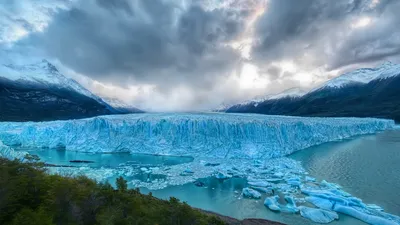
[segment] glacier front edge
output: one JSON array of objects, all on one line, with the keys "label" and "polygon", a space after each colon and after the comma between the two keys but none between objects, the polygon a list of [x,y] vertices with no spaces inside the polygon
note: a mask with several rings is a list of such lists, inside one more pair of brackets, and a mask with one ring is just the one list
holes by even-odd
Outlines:
[{"label": "glacier front edge", "polygon": [[395,123],[391,120],[368,118],[314,118],[258,115],[254,114],[224,114],[220,113],[176,114],[165,114],[150,113],[146,114],[138,114],[103,116],[77,120],[42,122],[0,122],[0,139],[5,145],[36,148],[65,148],[66,150],[98,153],[113,152],[125,152],[166,155],[185,155],[227,158],[267,159],[284,156],[299,150],[323,143],[347,138],[358,135],[371,134],[394,127]]}]

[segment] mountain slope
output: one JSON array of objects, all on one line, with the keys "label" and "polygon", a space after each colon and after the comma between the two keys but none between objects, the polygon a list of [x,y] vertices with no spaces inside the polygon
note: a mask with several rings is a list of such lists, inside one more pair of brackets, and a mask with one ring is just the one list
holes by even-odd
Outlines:
[{"label": "mountain slope", "polygon": [[226,111],[228,112],[255,113],[278,115],[309,116],[320,116],[333,117],[337,116],[346,117],[374,117],[395,119],[396,121],[400,121],[400,75],[400,66],[392,63],[386,63],[379,67],[372,69],[360,69],[343,75],[329,81],[320,87],[300,97],[292,98],[285,97],[278,99],[270,99],[257,104],[237,105],[233,106]]},{"label": "mountain slope", "polygon": [[96,96],[73,80],[65,77],[52,64],[45,60],[38,63],[26,65],[0,65],[0,121],[36,121],[66,119],[73,119],[108,114],[119,113],[100,98]]},{"label": "mountain slope", "polygon": [[123,114],[128,113],[141,113],[145,112],[139,109],[116,98],[107,98],[103,97],[103,99],[106,103],[110,105],[119,112]]}]

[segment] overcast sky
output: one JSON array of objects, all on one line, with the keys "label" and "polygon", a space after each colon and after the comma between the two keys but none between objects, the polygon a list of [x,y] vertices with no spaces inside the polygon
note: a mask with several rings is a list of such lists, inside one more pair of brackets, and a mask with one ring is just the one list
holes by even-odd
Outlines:
[{"label": "overcast sky", "polygon": [[19,61],[44,58],[54,63],[67,76],[73,77],[93,92],[104,97],[117,98],[145,110],[156,111],[180,111],[205,110],[216,107],[222,103],[235,103],[261,95],[274,94],[293,87],[312,88],[331,78],[356,68],[374,66],[386,60],[400,63],[400,1],[396,0],[1,0],[0,5],[0,56]]}]

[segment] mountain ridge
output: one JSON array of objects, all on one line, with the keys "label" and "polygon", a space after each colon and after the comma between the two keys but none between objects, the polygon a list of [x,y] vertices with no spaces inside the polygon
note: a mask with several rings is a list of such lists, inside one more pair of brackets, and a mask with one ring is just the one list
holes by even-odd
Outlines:
[{"label": "mountain ridge", "polygon": [[124,111],[115,108],[96,95],[92,93],[74,80],[61,74],[55,66],[46,60],[35,63],[18,65],[12,64],[0,64],[0,121],[42,121],[53,120],[76,119],[101,115],[140,112],[140,110],[134,111]]},{"label": "mountain ridge", "polygon": [[367,68],[359,69],[335,78],[312,90],[299,98],[289,98],[285,97],[277,99],[270,99],[256,104],[242,105],[238,104],[233,106],[225,111],[229,113],[257,113],[273,115],[306,116],[333,117],[373,117],[393,119],[400,123],[400,94],[398,90],[400,86],[400,65],[391,63],[385,63],[376,68]]}]

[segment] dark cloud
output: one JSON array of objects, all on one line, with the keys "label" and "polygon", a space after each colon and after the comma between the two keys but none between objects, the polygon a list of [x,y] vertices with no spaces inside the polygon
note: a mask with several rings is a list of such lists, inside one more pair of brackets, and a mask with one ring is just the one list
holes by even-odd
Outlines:
[{"label": "dark cloud", "polygon": [[[356,0],[352,1],[344,0],[333,1],[327,0],[304,0],[300,1],[282,0],[271,0],[268,6],[268,11],[257,21],[257,35],[259,41],[255,43],[252,49],[253,58],[257,63],[262,64],[269,61],[290,59],[299,64],[311,67],[324,66],[329,69],[333,69],[355,63],[378,60],[388,56],[399,54],[397,42],[392,44],[393,34],[397,38],[399,17],[396,13],[400,10],[399,1],[381,0],[374,6],[372,0]],[[365,28],[352,29],[351,24],[362,17],[370,17],[373,23]]]},{"label": "dark cloud", "polygon": [[400,17],[398,13],[400,9],[400,1],[387,1],[379,9],[379,13],[376,17],[372,25],[367,27],[364,29],[355,30],[352,34],[337,50],[336,54],[332,57],[330,67],[335,68],[346,66],[350,64],[375,62],[389,59],[400,55],[400,30],[397,28],[400,23]]},{"label": "dark cloud", "polygon": [[44,47],[50,56],[59,59],[62,63],[80,73],[88,75],[100,80],[111,80],[115,83],[126,84],[129,79],[141,82],[161,83],[165,86],[179,82],[197,85],[208,86],[213,76],[219,76],[231,71],[239,59],[239,54],[224,44],[228,41],[234,39],[242,29],[243,23],[240,11],[232,9],[217,9],[205,11],[200,5],[192,4],[185,6],[177,5],[176,1],[146,0],[131,1],[127,0],[90,0],[81,2],[71,9],[57,14],[49,26],[44,32],[33,37],[34,42]]}]

